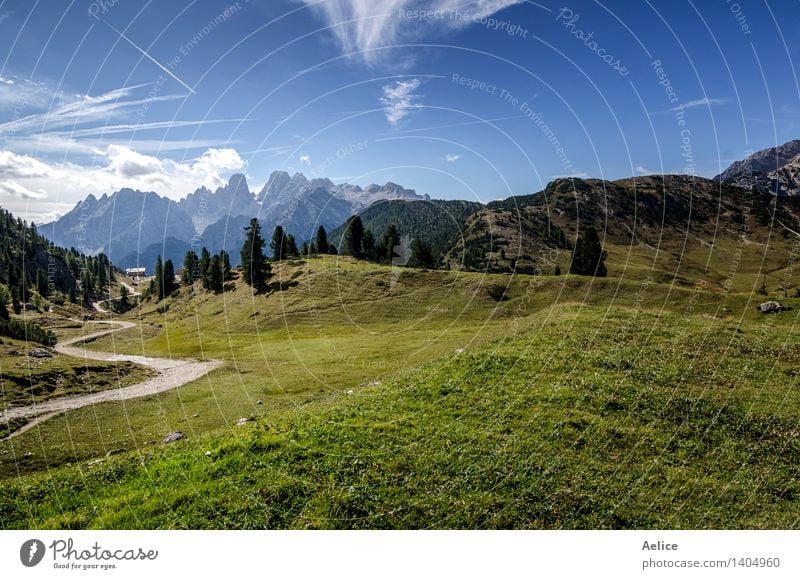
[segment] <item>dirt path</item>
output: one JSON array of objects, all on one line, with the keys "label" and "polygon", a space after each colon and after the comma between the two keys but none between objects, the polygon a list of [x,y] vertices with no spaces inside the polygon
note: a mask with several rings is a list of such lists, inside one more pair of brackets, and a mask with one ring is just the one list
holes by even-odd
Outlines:
[{"label": "dirt path", "polygon": [[0,424],[18,418],[27,418],[32,419],[23,427],[2,440],[8,440],[52,417],[67,411],[103,402],[127,400],[168,391],[198,379],[221,365],[222,361],[212,360],[201,362],[192,360],[123,355],[91,350],[74,345],[114,332],[137,327],[135,323],[120,321],[97,321],[89,323],[106,324],[115,327],[72,338],[57,344],[54,349],[61,354],[85,359],[107,361],[129,361],[157,370],[157,375],[143,382],[125,387],[93,393],[58,398],[31,405],[9,408],[0,412]]}]

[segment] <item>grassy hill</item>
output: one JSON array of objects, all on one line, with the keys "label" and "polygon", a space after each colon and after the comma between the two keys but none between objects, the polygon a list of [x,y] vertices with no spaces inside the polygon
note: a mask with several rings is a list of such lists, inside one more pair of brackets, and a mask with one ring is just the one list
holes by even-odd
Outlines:
[{"label": "grassy hill", "polygon": [[451,248],[446,258],[450,267],[481,271],[511,271],[552,273],[557,264],[563,272],[568,270],[572,246],[581,228],[592,225],[599,230],[609,257],[607,263],[611,276],[692,286],[701,281],[713,288],[749,292],[764,285],[774,291],[781,287],[792,288],[798,286],[798,276],[789,263],[798,239],[780,224],[797,223],[800,218],[800,199],[779,198],[705,179],[681,175],[638,177],[611,182],[598,180],[562,179],[552,182],[540,193],[493,202],[467,220],[463,243]]},{"label": "grassy hill", "polygon": [[144,447],[90,466],[84,463],[4,482],[0,490],[0,526],[16,528],[795,528],[800,511],[797,372],[799,343],[788,318],[722,319],[625,307],[573,305],[550,306],[508,328],[505,336],[370,383],[291,408],[270,410],[246,425],[194,436],[165,448]]},{"label": "grassy hill", "polygon": [[[206,528],[353,527],[551,528],[572,527],[792,527],[798,524],[797,363],[796,313],[758,315],[752,295],[633,280],[406,270],[326,256],[276,264],[273,292],[256,296],[237,280],[218,296],[194,287],[125,315],[142,325],[92,341],[92,348],[131,354],[222,359],[224,366],[198,381],[161,395],[79,409],[52,419],[0,445],[0,527]],[[182,430],[188,438],[167,447],[160,442],[165,433]],[[104,457],[117,447],[129,449],[119,456]],[[797,309],[800,299],[784,301]]]}]

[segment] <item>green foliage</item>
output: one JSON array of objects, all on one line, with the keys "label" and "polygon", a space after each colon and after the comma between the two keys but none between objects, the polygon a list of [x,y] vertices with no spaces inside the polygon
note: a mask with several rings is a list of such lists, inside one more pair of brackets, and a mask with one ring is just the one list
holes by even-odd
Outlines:
[{"label": "green foliage", "polygon": [[245,229],[246,238],[241,251],[241,259],[244,281],[258,292],[266,291],[267,286],[267,281],[271,274],[271,267],[264,254],[264,240],[261,234],[261,228],[257,219],[253,218]]},{"label": "green foliage", "polygon": [[10,319],[5,319],[0,316],[0,335],[6,336],[15,339],[36,342],[48,346],[53,346],[56,342],[56,336],[50,331],[45,329],[34,323],[22,320]]},{"label": "green foliage", "polygon": [[289,256],[288,249],[287,237],[282,226],[278,224],[273,231],[270,246],[273,261],[281,261]]},{"label": "green foliage", "polygon": [[[365,382],[347,396],[334,389],[322,401],[276,406],[248,425],[233,430],[229,426],[164,447],[142,445],[137,452],[110,457],[89,469],[84,463],[56,469],[43,464],[41,474],[11,477],[0,486],[0,525],[9,528],[163,528],[510,529],[763,529],[796,527],[800,496],[797,473],[800,456],[796,433],[800,404],[784,394],[800,360],[797,338],[788,324],[763,332],[759,326],[675,314],[583,305],[579,307],[555,307],[517,323],[504,337],[457,354],[450,348],[435,361],[384,377],[380,383]],[[181,397],[174,424],[186,419],[193,398]],[[253,349],[263,366],[263,349],[281,341],[269,337]],[[120,414],[120,422],[137,417],[129,410]],[[151,406],[162,412],[165,396]]]},{"label": "green foliage", "polygon": [[393,259],[395,256],[395,248],[399,246],[401,241],[400,235],[396,226],[392,223],[387,227],[385,232],[382,237],[381,242],[379,246],[377,258],[378,263],[391,264]]},{"label": "green foliage", "polygon": [[[405,201],[400,200],[378,201],[363,211],[360,215],[364,228],[372,231],[382,254],[375,260],[381,263],[391,263],[392,256],[383,251],[388,247],[390,252],[399,242],[401,236],[407,235],[412,238],[418,238],[430,244],[434,256],[438,262],[455,240],[460,239],[466,219],[484,207],[481,203],[457,200]],[[383,243],[384,235],[392,225],[398,235],[396,240],[390,247]],[[334,242],[341,240],[346,227],[342,226],[333,231],[330,236]]]},{"label": "green foliage", "polygon": [[411,244],[411,255],[407,266],[412,267],[426,269],[434,269],[436,264],[431,247],[428,243],[420,239],[414,239]]},{"label": "green foliage", "polygon": [[191,249],[186,252],[184,257],[182,273],[182,283],[185,285],[192,285],[196,280],[200,278],[200,268],[198,255]]},{"label": "green foliage", "polygon": [[329,244],[326,230],[321,224],[317,231],[314,245],[316,249],[313,253],[327,254],[329,251]]},{"label": "green foliage", "polygon": [[588,226],[576,242],[570,267],[570,273],[578,275],[585,275],[599,277],[607,277],[607,269],[604,262],[608,254],[603,249],[597,231],[593,226]]},{"label": "green foliage", "polygon": [[345,228],[342,245],[345,255],[349,255],[358,259],[364,259],[364,253],[363,243],[364,237],[364,226],[361,217],[357,215],[349,218],[345,225]]}]

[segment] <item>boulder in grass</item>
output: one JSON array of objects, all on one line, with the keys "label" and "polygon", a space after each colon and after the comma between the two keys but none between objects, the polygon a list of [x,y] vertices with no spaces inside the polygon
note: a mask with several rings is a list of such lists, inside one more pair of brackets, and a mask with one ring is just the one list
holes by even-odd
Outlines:
[{"label": "boulder in grass", "polygon": [[239,419],[238,419],[236,423],[236,426],[241,426],[251,421],[249,420],[251,419],[243,417]]},{"label": "boulder in grass", "polygon": [[775,301],[769,301],[762,303],[758,306],[758,310],[762,313],[767,314],[776,313],[792,309],[789,307],[785,306],[779,302]]},{"label": "boulder in grass", "polygon": [[165,444],[174,442],[182,439],[186,436],[183,432],[179,431],[174,432],[170,433],[161,441]]}]

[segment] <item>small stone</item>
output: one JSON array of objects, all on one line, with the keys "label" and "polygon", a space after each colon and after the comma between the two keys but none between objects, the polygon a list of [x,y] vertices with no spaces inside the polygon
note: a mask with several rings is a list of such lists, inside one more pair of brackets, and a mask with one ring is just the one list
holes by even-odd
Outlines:
[{"label": "small stone", "polygon": [[241,426],[245,424],[250,421],[249,418],[241,417],[243,418],[238,419],[236,423],[236,426]]},{"label": "small stone", "polygon": [[200,414],[199,416],[199,413],[195,413],[193,416],[193,418],[199,418]]},{"label": "small stone", "polygon": [[127,449],[123,447],[119,448],[118,448],[110,450],[106,453],[106,457],[108,457],[128,451],[127,450]]},{"label": "small stone", "polygon": [[28,356],[36,358],[47,358],[52,357],[52,354],[47,350],[43,348],[34,348],[27,351]]},{"label": "small stone", "polygon": [[206,457],[208,457],[212,455],[211,451],[207,451],[204,453]]},{"label": "small stone", "polygon": [[782,311],[790,310],[792,308],[785,306],[779,302],[775,301],[768,301],[760,304],[757,308],[760,312],[765,314],[778,313]]},{"label": "small stone", "polygon": [[263,404],[261,400],[260,400],[256,401],[257,406],[258,405],[262,405]]},{"label": "small stone", "polygon": [[174,442],[182,439],[186,436],[183,432],[179,431],[174,432],[170,433],[161,441],[165,444]]}]

